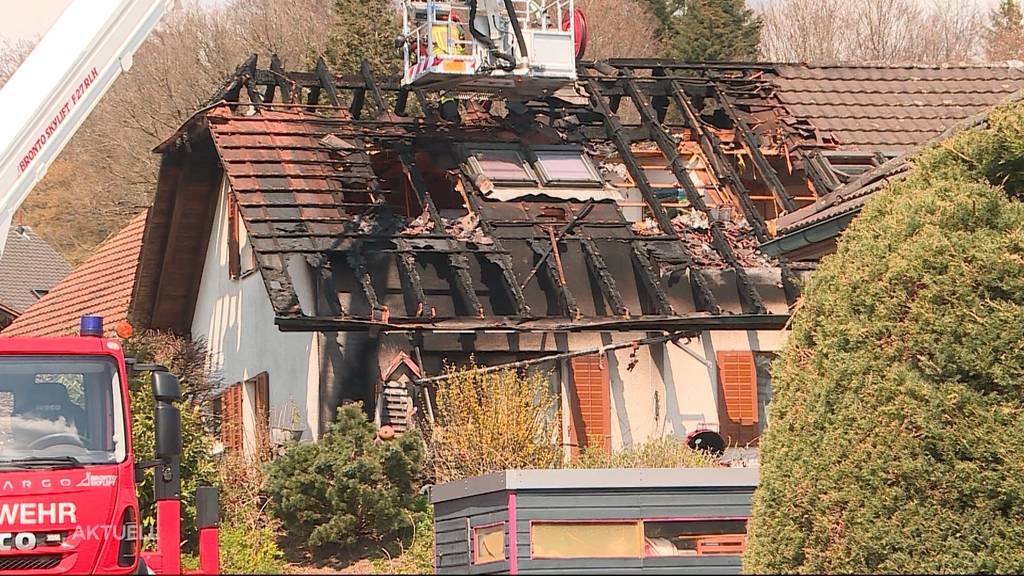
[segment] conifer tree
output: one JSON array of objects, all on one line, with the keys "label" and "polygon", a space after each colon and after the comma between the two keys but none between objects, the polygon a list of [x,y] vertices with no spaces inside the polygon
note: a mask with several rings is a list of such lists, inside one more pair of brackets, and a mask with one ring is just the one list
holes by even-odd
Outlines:
[{"label": "conifer tree", "polygon": [[751,9],[747,8],[744,0],[687,0],[684,4],[669,14],[663,42],[668,57],[693,61],[750,60],[756,56],[761,32],[761,20]]},{"label": "conifer tree", "polygon": [[1024,58],[1024,13],[1021,8],[1019,0],[1001,0],[1000,5],[991,12],[990,23],[985,39],[986,56],[991,61],[1004,61]]}]

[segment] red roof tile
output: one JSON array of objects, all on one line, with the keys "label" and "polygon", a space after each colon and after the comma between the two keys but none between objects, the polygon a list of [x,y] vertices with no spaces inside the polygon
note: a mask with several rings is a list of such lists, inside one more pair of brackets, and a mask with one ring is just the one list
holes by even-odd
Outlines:
[{"label": "red roof tile", "polygon": [[89,314],[95,314],[104,317],[107,334],[112,334],[118,322],[126,321],[134,287],[146,218],[147,210],[132,219],[126,227],[99,247],[95,253],[3,331],[2,336],[58,336],[77,331],[80,317]]}]

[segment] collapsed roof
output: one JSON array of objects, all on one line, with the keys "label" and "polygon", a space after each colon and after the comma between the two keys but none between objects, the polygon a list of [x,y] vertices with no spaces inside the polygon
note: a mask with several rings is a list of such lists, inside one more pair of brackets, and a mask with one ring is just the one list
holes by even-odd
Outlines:
[{"label": "collapsed roof", "polygon": [[[582,65],[576,85],[528,102],[494,102],[466,93],[461,125],[439,119],[433,94],[403,90],[394,79],[377,80],[367,64],[357,76],[334,76],[321,61],[312,73],[287,72],[274,58],[269,69],[260,69],[254,56],[180,131],[157,149],[163,156],[155,208],[149,221],[135,306],[136,318],[146,325],[187,331],[222,176],[227,180],[282,330],[683,330],[781,327],[797,294],[796,272],[789,263],[764,257],[756,246],[769,240],[771,224],[781,214],[796,211],[941,127],[961,106],[933,97],[942,75],[924,68],[915,82],[891,69],[742,64],[693,64],[659,60],[617,60]],[[912,90],[925,103],[913,122],[899,121],[900,95]],[[299,301],[304,279],[296,262],[315,270],[315,306]]]}]

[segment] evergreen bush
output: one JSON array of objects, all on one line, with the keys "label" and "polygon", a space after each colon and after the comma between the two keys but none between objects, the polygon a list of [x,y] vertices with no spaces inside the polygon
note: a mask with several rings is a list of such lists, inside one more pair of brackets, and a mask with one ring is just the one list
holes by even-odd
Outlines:
[{"label": "evergreen bush", "polygon": [[307,540],[312,548],[335,546],[345,549],[367,540],[384,541],[402,537],[412,531],[416,521],[426,508],[425,498],[418,494],[424,456],[423,442],[417,433],[411,432],[389,441],[378,440],[374,425],[368,421],[359,405],[348,405],[339,409],[337,419],[318,443],[295,445],[269,465],[266,489],[270,497],[270,509],[290,534]]},{"label": "evergreen bush", "polygon": [[761,482],[755,496],[744,570],[756,573],[959,573],[1024,571],[1024,304],[1024,207],[1017,201],[1024,140],[1024,109],[1016,104],[996,112],[982,129],[966,132],[920,155],[909,177],[873,199],[846,232],[835,255],[824,259],[808,285],[787,346],[774,367],[770,427],[762,439]]}]

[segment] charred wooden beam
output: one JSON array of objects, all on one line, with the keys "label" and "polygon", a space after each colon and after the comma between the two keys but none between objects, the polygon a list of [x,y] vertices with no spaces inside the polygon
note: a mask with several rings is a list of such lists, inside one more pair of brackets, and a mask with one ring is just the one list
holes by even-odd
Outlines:
[{"label": "charred wooden beam", "polygon": [[[660,282],[660,272],[654,266],[645,249],[636,242],[632,242],[632,247],[634,266],[641,280],[641,284],[645,287],[650,300],[655,309],[655,314],[666,315],[673,315],[675,312]],[[700,274],[693,267],[689,267],[692,277]]]},{"label": "charred wooden beam", "polygon": [[401,117],[405,117],[407,114],[407,109],[409,94],[409,90],[400,90],[396,99],[395,110],[395,114]]},{"label": "charred wooden beam", "polygon": [[[672,97],[682,113],[688,125],[698,137],[702,152],[716,174],[729,186],[739,199],[742,210],[757,239],[762,244],[770,240],[763,218],[754,206],[749,194],[730,160],[723,156],[721,144],[714,135],[705,130],[697,113],[679,82],[672,81]],[[793,304],[800,295],[797,278],[785,260],[778,258],[784,289],[788,303]]]},{"label": "charred wooden beam", "polygon": [[[622,125],[613,114],[601,94],[596,82],[591,79],[588,83],[588,92],[592,106],[602,114],[607,136],[614,144],[629,173],[639,189],[646,204],[653,214],[661,230],[665,235],[678,239],[678,235],[659,200],[644,171],[631,151],[629,140],[624,136]],[[695,290],[707,305],[709,310],[718,310],[717,303],[704,278],[698,271],[688,250],[682,242],[678,242],[678,248],[685,263],[695,273],[689,274]]]},{"label": "charred wooden beam", "polygon": [[400,271],[404,276],[410,288],[412,297],[416,305],[417,312],[416,316],[420,316],[429,311],[429,306],[419,273],[416,267],[416,259],[413,251],[406,240],[399,238],[395,238],[394,242],[397,247],[404,252],[396,256]]},{"label": "charred wooden beam", "polygon": [[592,239],[588,237],[581,237],[581,244],[586,263],[596,277],[605,299],[611,307],[614,314],[629,317],[629,311],[624,302],[621,294],[617,287],[614,277],[608,269],[604,260]]},{"label": "charred wooden beam", "polygon": [[386,118],[389,113],[389,107],[378,86],[372,69],[368,61],[364,59],[361,63],[360,68],[360,72],[366,87],[369,92],[377,110],[377,118]]},{"label": "charred wooden beam", "polygon": [[346,252],[346,257],[355,277],[358,281],[371,311],[375,311],[380,309],[380,304],[373,286],[372,280],[366,267],[366,262],[361,250],[361,246],[356,244]]},{"label": "charred wooden beam", "polygon": [[275,76],[272,82],[267,83],[262,99],[264,103],[273,103],[275,98],[276,89],[280,87],[281,91],[282,100],[286,102],[289,100],[290,88],[287,82],[286,75],[282,63],[276,53],[271,58],[270,69]]},{"label": "charred wooden beam", "polygon": [[752,131],[720,87],[716,86],[712,94],[720,104],[727,117],[732,121],[738,132],[745,147],[750,154],[754,163],[754,167],[767,184],[772,193],[785,211],[792,212],[796,210],[796,205],[786,190],[775,170],[760,149],[761,141],[759,136]]},{"label": "charred wooden beam", "polygon": [[648,126],[657,145],[667,160],[672,173],[683,189],[690,204],[707,217],[712,235],[712,244],[715,249],[734,271],[740,292],[743,296],[749,312],[762,313],[766,311],[762,298],[735,254],[724,232],[722,223],[714,217],[701,195],[692,182],[690,175],[678,150],[678,143],[655,118],[656,114],[651,105],[640,91],[633,79],[632,72],[627,69],[622,71],[624,87],[637,108],[643,123]]},{"label": "charred wooden beam", "polygon": [[580,316],[580,311],[576,300],[563,277],[563,273],[558,267],[553,259],[545,257],[553,250],[557,250],[557,246],[553,246],[548,239],[535,239],[528,241],[531,248],[538,259],[538,263],[543,262],[542,269],[550,284],[558,289],[558,295],[564,311],[569,318],[576,318]]},{"label": "charred wooden beam", "polygon": [[333,106],[340,106],[340,102],[335,84],[333,79],[322,56],[317,58],[315,69],[315,73],[320,83],[320,86],[327,96],[329,103]]},{"label": "charred wooden beam", "polygon": [[[458,248],[456,241],[448,234],[443,225],[441,216],[434,202],[421,172],[416,164],[415,159],[410,147],[404,145],[397,148],[402,163],[411,185],[419,200],[421,206],[425,208],[431,221],[431,225],[434,233],[445,236],[446,241],[450,249]],[[482,317],[484,310],[476,294],[469,271],[470,267],[465,255],[452,253],[448,258],[453,275],[453,281],[458,294],[469,309]]]},{"label": "charred wooden beam", "polygon": [[[503,253],[486,256],[502,271],[503,286],[520,316],[527,317],[531,316],[532,311],[527,301],[514,270],[514,263],[510,255],[503,247],[490,222],[481,217],[479,221],[479,225],[486,235],[494,242],[492,251]],[[468,192],[465,196],[469,209],[478,215],[482,214],[478,197],[474,194]],[[464,174],[459,174],[459,181],[465,190],[470,190],[471,184]]]}]

